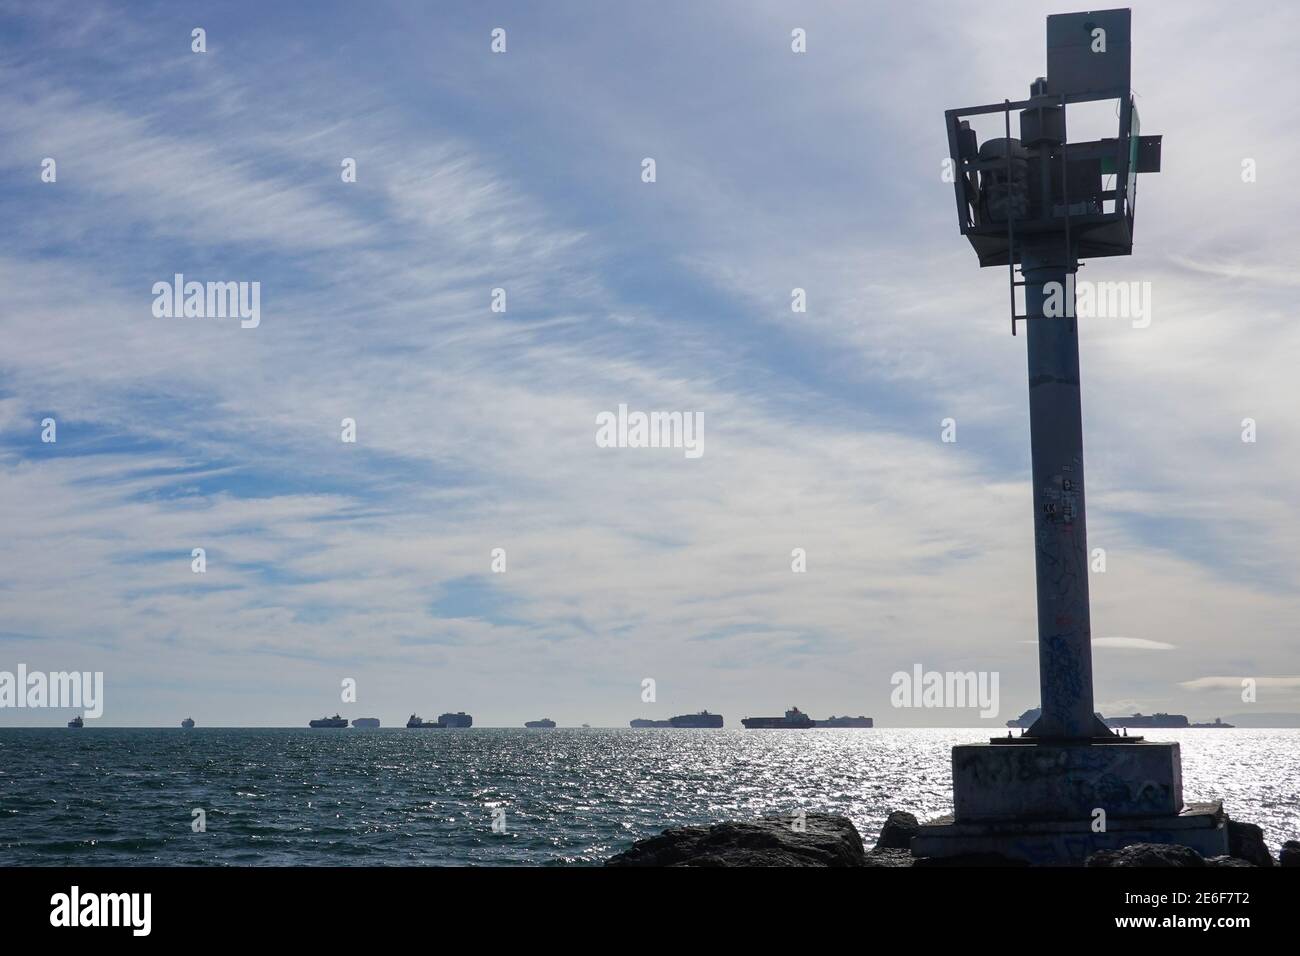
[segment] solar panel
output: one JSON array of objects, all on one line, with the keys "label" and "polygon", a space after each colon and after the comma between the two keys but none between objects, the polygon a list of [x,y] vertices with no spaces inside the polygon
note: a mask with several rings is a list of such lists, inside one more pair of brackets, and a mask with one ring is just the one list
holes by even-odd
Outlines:
[{"label": "solar panel", "polygon": [[1047,16],[1047,68],[1048,90],[1051,95],[1098,94],[1120,90],[1117,95],[1126,96],[1130,88],[1131,14],[1129,9],[1108,10]]}]

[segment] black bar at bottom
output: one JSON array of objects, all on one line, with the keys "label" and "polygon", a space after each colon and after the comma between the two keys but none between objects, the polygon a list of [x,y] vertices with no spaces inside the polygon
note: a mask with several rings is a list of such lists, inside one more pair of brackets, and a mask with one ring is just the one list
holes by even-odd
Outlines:
[{"label": "black bar at bottom", "polygon": [[266,868],[0,868],[0,926],[7,943],[40,936],[52,940],[133,942],[140,927],[56,927],[60,894],[70,899],[74,885],[82,905],[91,894],[149,894],[148,938],[168,942],[289,942],[297,949],[315,941],[336,948],[350,938],[369,945],[419,939],[421,948],[531,940],[534,945],[653,937],[666,946],[685,922],[726,939],[761,938],[783,920],[806,946],[820,940],[911,928],[927,940],[946,933],[976,941],[1013,933],[1016,939],[1058,939],[1066,925],[1072,941],[1107,936],[1175,940],[1193,932],[1224,946],[1254,930],[1282,931],[1291,927],[1300,870],[1223,867],[1172,869],[1053,869],[942,867],[772,870],[727,868],[607,869],[596,867],[492,868]]}]

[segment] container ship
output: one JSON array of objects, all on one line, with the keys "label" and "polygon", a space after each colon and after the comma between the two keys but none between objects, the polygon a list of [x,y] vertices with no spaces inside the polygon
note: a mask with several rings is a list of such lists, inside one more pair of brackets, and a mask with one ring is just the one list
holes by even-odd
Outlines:
[{"label": "container ship", "polygon": [[445,713],[440,716],[437,721],[426,721],[412,713],[405,726],[410,729],[432,729],[467,728],[472,726],[473,717],[463,712]]},{"label": "container ship", "polygon": [[[1215,723],[1189,723],[1187,716],[1160,712],[1153,715],[1134,714],[1127,717],[1104,717],[1100,714],[1096,715],[1110,728],[1231,728],[1233,725],[1222,722],[1221,718],[1216,718]],[[1030,728],[1041,714],[1040,708],[1030,708],[1019,717],[1005,722],[1008,727]]]},{"label": "container ship", "polygon": [[677,728],[703,728],[714,729],[723,727],[724,722],[722,715],[710,713],[705,709],[698,713],[674,716],[669,719],[670,726]]},{"label": "container ship", "polygon": [[524,724],[525,728],[544,729],[552,729],[556,727],[556,722],[548,718],[544,718],[539,720],[529,721]]},{"label": "container ship", "polygon": [[346,728],[348,725],[348,721],[337,714],[332,717],[311,720],[308,725],[312,728]]},{"label": "container ship", "polygon": [[1189,726],[1188,718],[1184,715],[1161,713],[1146,715],[1137,713],[1127,717],[1107,717],[1103,719],[1107,726],[1113,728],[1185,728]]},{"label": "container ship", "polygon": [[1030,708],[1022,713],[1020,717],[1006,721],[1006,726],[1010,728],[1029,728],[1041,715],[1041,708]]},{"label": "container ship", "polygon": [[723,716],[704,710],[698,713],[674,716],[666,720],[634,719],[628,724],[633,728],[661,728],[666,729],[675,728],[716,729],[724,726]]},{"label": "container ship", "polygon": [[186,717],[181,723],[181,727],[185,729],[191,729],[195,727],[195,722],[192,717]]},{"label": "container ship", "polygon": [[[1010,728],[1020,728],[1029,729],[1040,717],[1042,712],[1040,708],[1036,707],[1025,710],[1019,717],[1006,721],[1006,726]],[[1093,712],[1098,720],[1105,721],[1109,719],[1103,717],[1100,712]]]},{"label": "container ship", "polygon": [[380,727],[381,723],[379,718],[368,717],[366,718],[357,718],[352,721],[352,727],[360,729],[375,729]]},{"label": "container ship", "polygon": [[832,715],[829,719],[815,721],[815,726],[819,728],[873,728],[874,723],[872,718],[863,716],[852,717],[848,716],[839,717]]},{"label": "container ship", "polygon": [[795,706],[785,712],[784,717],[747,717],[742,720],[742,724],[749,729],[807,729],[816,726],[815,722]]}]

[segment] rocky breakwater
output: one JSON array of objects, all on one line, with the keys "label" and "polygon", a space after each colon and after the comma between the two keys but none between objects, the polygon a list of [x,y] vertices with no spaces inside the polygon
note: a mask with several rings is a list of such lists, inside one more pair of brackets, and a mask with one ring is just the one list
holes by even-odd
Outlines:
[{"label": "rocky breakwater", "polygon": [[[636,841],[633,846],[607,860],[605,866],[796,867],[881,867],[1024,866],[1025,862],[988,855],[937,859],[912,857],[909,846],[919,824],[914,815],[896,810],[888,815],[875,846],[868,850],[854,824],[847,817],[817,813],[795,816],[771,816],[750,821],[670,828],[660,835]],[[1141,843],[1091,854],[1086,867],[1127,867],[1278,866],[1265,843],[1259,826],[1229,821],[1230,854],[1207,859],[1189,848],[1174,845]],[[1280,865],[1300,867],[1300,841],[1287,841],[1280,850]]]}]

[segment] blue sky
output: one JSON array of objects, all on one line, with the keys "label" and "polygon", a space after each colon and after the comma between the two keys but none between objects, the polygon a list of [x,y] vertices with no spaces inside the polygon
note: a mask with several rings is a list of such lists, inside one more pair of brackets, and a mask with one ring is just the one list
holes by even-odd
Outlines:
[{"label": "blue sky", "polygon": [[[327,711],[385,719],[463,709],[490,725],[542,717],[610,725],[707,707],[730,718],[785,709],[873,714],[881,724],[971,724],[973,715],[890,709],[890,674],[912,668],[1000,671],[1003,720],[1037,702],[1024,339],[1008,336],[1004,272],[980,269],[955,227],[950,185],[942,182],[943,109],[1021,96],[1043,65],[1045,4],[990,4],[977,17],[927,2],[881,11],[838,4],[315,4],[307,14],[254,4],[0,4],[0,284],[0,668],[104,670],[106,724],[298,725]],[[1081,334],[1091,545],[1107,548],[1107,571],[1092,578],[1098,705],[1108,712],[1166,709],[1201,717],[1247,711],[1224,678],[1262,677],[1259,710],[1299,710],[1297,483],[1296,193],[1289,181],[1300,67],[1288,48],[1300,15],[1284,4],[1134,3],[1134,80],[1145,132],[1164,133],[1164,172],[1142,180],[1135,256],[1089,263],[1085,278],[1152,283],[1152,325],[1097,318]],[[262,324],[153,317],[151,286],[180,272],[193,279],[260,281]],[[595,415],[619,407],[702,412],[706,454],[595,447]],[[0,723],[52,723],[50,714],[4,712]],[[344,677],[358,680],[359,703],[339,702]],[[790,312],[791,288],[807,289],[808,313]],[[808,53],[790,53],[792,28],[807,30]],[[794,547],[808,550],[808,573],[790,573]],[[58,443],[39,441],[44,417],[58,420]],[[357,443],[339,441],[341,418],[357,420]],[[193,547],[207,549],[208,572],[190,573]],[[507,30],[507,53],[490,53],[492,28]],[[491,549],[506,549],[507,573],[490,573]],[[942,418],[958,421],[957,443],[940,442]],[[207,53],[190,52],[192,28],[207,30]],[[1240,441],[1242,418],[1258,421],[1258,442]],[[658,703],[641,703],[643,678],[657,680]],[[507,289],[507,313],[489,310],[494,287]],[[57,183],[40,181],[42,158],[57,160]],[[357,160],[357,182],[341,182],[342,158]],[[640,181],[642,158],[656,159],[657,182]],[[1242,159],[1257,161],[1258,181],[1241,182]]]}]

